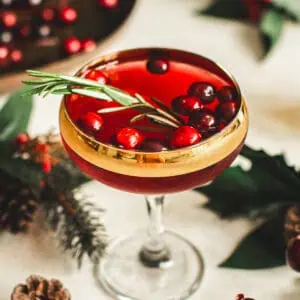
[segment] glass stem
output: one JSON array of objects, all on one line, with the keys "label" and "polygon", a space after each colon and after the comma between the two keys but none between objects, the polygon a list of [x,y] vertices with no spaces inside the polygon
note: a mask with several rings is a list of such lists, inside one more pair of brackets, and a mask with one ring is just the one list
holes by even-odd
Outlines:
[{"label": "glass stem", "polygon": [[163,237],[164,230],[163,221],[163,213],[164,195],[156,195],[154,196],[145,196],[149,218],[148,232],[148,238],[146,242],[142,248],[140,254],[140,258],[144,265],[151,267],[162,267],[166,262],[170,261],[170,252],[165,243]]}]

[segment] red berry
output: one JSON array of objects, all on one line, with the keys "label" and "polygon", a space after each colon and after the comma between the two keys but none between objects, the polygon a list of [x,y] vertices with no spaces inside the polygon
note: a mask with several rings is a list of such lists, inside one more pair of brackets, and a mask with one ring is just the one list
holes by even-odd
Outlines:
[{"label": "red berry", "polygon": [[17,137],[17,143],[20,144],[24,144],[28,142],[29,140],[29,138],[27,134],[25,133],[21,133],[23,134],[19,134]]},{"label": "red berry", "polygon": [[182,126],[177,129],[176,129],[171,138],[170,143],[170,144],[172,148],[180,148],[193,145],[200,142],[200,141],[202,137],[201,135],[194,127],[185,125],[186,126]]},{"label": "red berry", "polygon": [[91,134],[99,132],[103,124],[103,120],[102,117],[98,114],[94,112],[88,112],[82,116],[79,120],[79,125],[86,133]]},{"label": "red berry", "polygon": [[93,39],[86,39],[81,42],[81,50],[85,52],[90,52],[94,51],[96,47],[96,43],[95,42]]},{"label": "red berry", "polygon": [[188,96],[180,96],[176,98],[173,100],[171,105],[173,110],[178,113],[184,115],[189,115],[193,112],[199,110],[203,108],[203,105],[197,97],[186,95]]},{"label": "red berry", "polygon": [[204,104],[207,104],[213,101],[216,95],[216,90],[214,86],[208,83],[204,82],[194,82],[190,87],[188,91],[188,94],[192,96],[198,97]]},{"label": "red berry", "polygon": [[147,63],[147,67],[148,71],[152,73],[161,75],[166,73],[168,71],[169,67],[169,63],[167,59],[163,58],[154,58],[156,57],[149,59]]},{"label": "red berry", "polygon": [[133,128],[121,128],[116,135],[116,141],[118,145],[125,148],[126,149],[134,149],[138,147],[142,144],[143,140],[143,135],[137,130]]},{"label": "red berry", "polygon": [[52,165],[51,164],[50,159],[48,159],[48,156],[44,161],[42,167],[44,173],[50,173],[52,169]]},{"label": "red berry", "polygon": [[78,14],[76,10],[72,7],[66,7],[62,9],[60,13],[60,19],[65,23],[71,24],[77,20]]},{"label": "red berry", "polygon": [[245,299],[244,294],[237,294],[235,300],[244,300]]},{"label": "red berry", "polygon": [[119,3],[119,0],[98,0],[99,4],[104,7],[107,8],[111,9],[116,7]]},{"label": "red berry", "polygon": [[297,237],[289,241],[286,252],[286,259],[290,267],[294,270],[298,272],[300,272],[300,235],[297,236]]},{"label": "red berry", "polygon": [[0,60],[4,60],[8,57],[9,53],[9,51],[7,47],[5,46],[0,45]]},{"label": "red berry", "polygon": [[42,17],[43,21],[48,22],[53,21],[55,17],[55,13],[54,9],[50,8],[44,8],[41,13],[41,19]]},{"label": "red berry", "polygon": [[236,89],[233,87],[229,86],[225,86],[223,87],[217,91],[217,96],[220,102],[224,102],[236,100],[238,95]]},{"label": "red berry", "polygon": [[17,17],[15,13],[10,11],[6,12],[4,12],[2,16],[2,22],[4,25],[5,26],[10,28],[15,26],[17,22]]},{"label": "red berry", "polygon": [[230,102],[221,103],[218,109],[220,116],[220,118],[226,120],[226,121],[230,121],[235,117],[237,110],[237,106],[236,102],[232,101],[228,101]]},{"label": "red berry", "polygon": [[79,52],[80,52],[81,46],[80,40],[76,37],[70,37],[66,39],[64,43],[64,47],[65,51],[69,54],[75,54]]},{"label": "red berry", "polygon": [[212,112],[208,111],[198,111],[200,112],[196,112],[191,115],[188,121],[188,124],[196,128],[200,133],[204,134],[210,131],[212,131],[216,130],[216,120]]},{"label": "red berry", "polygon": [[11,61],[14,63],[18,63],[22,61],[23,59],[23,53],[22,51],[18,49],[14,49],[14,51],[13,49],[10,55],[11,59]]},{"label": "red berry", "polygon": [[142,147],[141,149],[148,152],[157,152],[166,151],[169,149],[166,146],[159,141],[154,139],[148,139],[143,142]]},{"label": "red berry", "polygon": [[96,81],[101,84],[107,84],[108,82],[108,78],[102,71],[96,70],[92,70],[88,72],[85,76],[85,78]]}]

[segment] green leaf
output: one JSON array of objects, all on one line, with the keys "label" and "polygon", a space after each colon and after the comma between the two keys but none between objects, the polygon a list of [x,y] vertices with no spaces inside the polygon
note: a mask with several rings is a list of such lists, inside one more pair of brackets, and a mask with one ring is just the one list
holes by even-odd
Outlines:
[{"label": "green leaf", "polygon": [[266,222],[246,236],[237,247],[229,258],[220,265],[222,267],[244,269],[259,269],[277,267],[285,264],[285,245],[283,233],[283,224],[284,220],[283,215],[283,211],[280,215]]},{"label": "green leaf", "polygon": [[0,112],[0,141],[11,139],[17,136],[21,132],[26,132],[33,106],[33,97],[29,96],[23,97],[24,90],[20,91],[11,95],[10,95],[7,101]]},{"label": "green leaf", "polygon": [[208,196],[210,200],[206,207],[216,212],[222,217],[236,217],[240,216],[253,218],[257,217],[274,215],[284,207],[294,204],[300,203],[300,177],[294,168],[288,166],[285,161],[283,155],[270,156],[263,151],[257,151],[245,146],[242,151],[241,155],[250,160],[252,164],[250,170],[243,170],[240,166],[234,167],[228,169],[214,180],[211,184],[195,190],[201,192]]},{"label": "green leaf", "polygon": [[282,8],[287,14],[293,18],[298,19],[296,20],[300,21],[300,2],[296,0],[272,0],[272,4],[277,7]]},{"label": "green leaf", "polygon": [[272,50],[275,45],[278,41],[281,35],[283,27],[284,22],[284,18],[283,14],[278,11],[274,9],[268,9],[263,15],[260,21],[259,27],[262,40],[265,52],[266,53],[267,53]]},{"label": "green leaf", "polygon": [[103,89],[104,92],[108,95],[114,100],[120,104],[124,106],[127,106],[137,103],[137,99],[126,93],[120,90],[112,88],[110,88],[106,86],[104,86]]},{"label": "green leaf", "polygon": [[245,5],[243,5],[242,1],[238,0],[233,0],[227,1],[221,0],[217,0],[210,6],[204,10],[200,10],[197,12],[200,16],[202,14],[211,16],[224,18],[228,19],[232,19],[241,20],[247,19],[248,14]]}]

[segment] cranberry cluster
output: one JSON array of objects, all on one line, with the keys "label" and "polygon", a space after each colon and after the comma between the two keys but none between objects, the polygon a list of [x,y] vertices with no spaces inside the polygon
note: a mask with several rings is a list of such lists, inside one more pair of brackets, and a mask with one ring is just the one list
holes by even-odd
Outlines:
[{"label": "cranberry cluster", "polygon": [[[128,127],[120,129],[115,135],[112,140],[113,144],[121,148],[128,149],[137,149],[145,151],[154,152],[164,151],[170,149],[176,149],[193,145],[198,143],[202,140],[209,137],[218,132],[235,117],[238,109],[238,94],[234,87],[228,86],[224,86],[218,90],[211,84],[207,82],[194,82],[189,88],[186,95],[182,95],[175,98],[171,104],[171,108],[174,113],[181,116],[185,124],[175,129],[170,135],[165,143],[155,140],[149,140],[138,130],[134,128]],[[103,124],[103,119],[97,112],[89,112],[82,116],[78,122],[81,129],[88,134],[97,137],[97,133],[99,133]],[[163,58],[157,58],[148,60],[147,67],[148,71],[157,74],[161,75],[168,71],[169,65],[168,61]],[[87,73],[85,77],[89,79],[97,81],[102,84],[107,84],[109,81],[108,77],[102,72],[98,70],[92,70]],[[215,110],[210,109],[208,105],[217,100],[218,104]]]}]

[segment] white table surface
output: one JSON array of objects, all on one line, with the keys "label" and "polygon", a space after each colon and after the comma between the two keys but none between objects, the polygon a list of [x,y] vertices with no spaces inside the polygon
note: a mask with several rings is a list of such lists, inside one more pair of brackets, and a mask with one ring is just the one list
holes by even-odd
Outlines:
[{"label": "white table surface", "polygon": [[[108,47],[105,52],[126,48],[146,46],[164,46],[184,49],[210,57],[222,64],[236,76],[247,98],[251,119],[251,128],[247,142],[252,146],[261,147],[273,153],[284,151],[291,162],[300,167],[300,81],[298,73],[300,69],[300,26],[287,23],[281,41],[267,60],[260,62],[257,58],[261,52],[257,31],[253,27],[239,23],[204,17],[194,17],[193,10],[209,1],[199,0],[140,0],[125,29]],[[300,276],[285,267],[259,271],[244,271],[218,268],[217,266],[232,250],[238,241],[253,225],[246,220],[226,221],[221,220],[213,213],[198,206],[205,198],[194,192],[186,192],[169,197],[166,206],[166,224],[189,239],[201,249],[206,263],[205,277],[202,286],[190,299],[233,300],[236,293],[242,292],[258,300],[300,300]],[[87,300],[110,299],[94,283],[88,260],[81,270],[77,270],[73,262],[54,245],[53,238],[35,228],[29,235],[14,236],[5,233],[0,236],[0,300],[7,300],[14,285],[19,282],[23,282],[29,274],[39,274],[51,278],[59,278],[70,289],[74,300]],[[105,221],[112,236],[130,232],[145,225],[146,217],[144,203],[140,196],[119,192],[93,181],[83,190],[107,209]],[[43,133],[50,128],[57,128],[59,97],[46,100],[36,99],[35,109],[30,128],[32,134]]]}]

